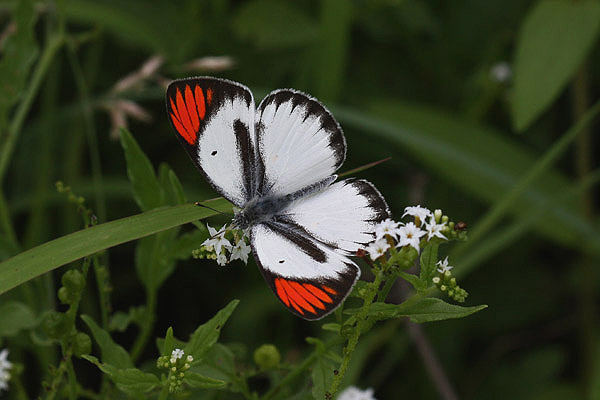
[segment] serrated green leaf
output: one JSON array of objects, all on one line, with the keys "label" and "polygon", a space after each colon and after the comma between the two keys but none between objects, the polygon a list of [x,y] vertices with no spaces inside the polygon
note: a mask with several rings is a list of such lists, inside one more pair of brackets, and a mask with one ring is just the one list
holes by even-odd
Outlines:
[{"label": "serrated green leaf", "polygon": [[211,319],[204,324],[198,327],[191,336],[190,340],[184,350],[185,354],[192,355],[195,361],[200,360],[203,356],[216,342],[220,334],[220,331],[238,304],[240,300],[232,300],[228,305],[221,310]]},{"label": "serrated green leaf", "polygon": [[127,172],[133,188],[134,197],[138,205],[142,211],[146,211],[166,205],[163,197],[163,193],[160,186],[151,163],[128,130],[122,128],[120,138],[127,162]]},{"label": "serrated green leaf", "polygon": [[104,330],[97,325],[92,318],[86,315],[82,315],[81,318],[89,328],[96,342],[99,346],[101,351],[103,363],[119,367],[120,368],[129,368],[134,366],[127,351],[121,346],[115,343],[112,339],[109,333]]},{"label": "serrated green leaf", "polygon": [[211,378],[194,372],[189,371],[185,373],[184,382],[191,387],[199,389],[218,389],[226,386],[227,382],[220,380]]},{"label": "serrated green leaf", "polygon": [[313,366],[311,372],[311,377],[313,385],[312,392],[313,398],[317,400],[327,399],[326,394],[328,388],[330,387],[334,377],[334,365],[329,360],[324,357],[319,357]]},{"label": "serrated green leaf", "polygon": [[83,358],[94,364],[102,371],[109,376],[111,380],[115,383],[120,390],[130,394],[139,394],[146,393],[158,386],[160,382],[157,376],[153,374],[144,372],[136,368],[119,368],[113,365],[105,363],[100,363],[96,357],[85,355],[81,358]]},{"label": "serrated green leaf", "polygon": [[483,309],[487,308],[487,305],[482,305],[470,307],[465,307],[449,304],[437,298],[422,298],[415,301],[407,301],[399,305],[378,302],[371,305],[368,316],[379,320],[403,317],[409,317],[412,322],[419,323],[437,321],[465,317]]},{"label": "serrated green leaf", "polygon": [[437,261],[439,244],[434,242],[432,242],[425,246],[421,254],[420,259],[420,279],[422,284],[425,288],[429,287],[432,283],[431,279],[433,278],[436,269],[436,265]]},{"label": "serrated green leaf", "polygon": [[514,65],[514,90],[512,102],[512,114],[515,127],[518,131],[525,130],[556,98],[566,86],[596,42],[600,26],[600,3],[592,0],[573,1],[559,0],[546,0],[538,2],[524,20],[518,39]]},{"label": "serrated green leaf", "polygon": [[[216,214],[216,212],[189,204],[179,206],[163,208],[87,228],[48,242],[28,250],[0,263],[0,294],[5,292],[33,278],[60,266],[105,249],[120,244],[180,225],[208,217]],[[231,204],[223,199],[217,199],[208,203],[214,208],[220,211],[231,212]]]},{"label": "serrated green leaf", "polygon": [[193,366],[191,371],[199,373],[202,375],[206,376],[226,382],[228,389],[235,392],[240,392],[243,388],[238,385],[245,385],[238,378],[234,360],[234,354],[228,347],[219,343],[217,343],[211,347],[205,355],[202,363]]},{"label": "serrated green leaf", "polygon": [[14,336],[24,329],[30,329],[36,325],[36,319],[34,314],[30,308],[21,302],[15,301],[10,301],[0,305],[0,337],[9,337]]},{"label": "serrated green leaf", "polygon": [[2,56],[0,59],[0,94],[0,127],[5,127],[7,114],[13,104],[19,99],[29,75],[29,71],[37,57],[38,53],[38,49],[34,35],[34,26],[38,15],[35,11],[34,6],[34,2],[30,0],[23,0],[18,2],[13,12],[14,29],[11,34],[8,30],[4,32],[8,34],[1,50]]},{"label": "serrated green leaf", "polygon": [[268,49],[282,48],[304,44],[316,39],[318,30],[315,23],[299,8],[292,2],[283,2],[276,0],[255,0],[247,2],[240,7],[233,19],[233,29],[240,38],[254,42],[257,47]]}]

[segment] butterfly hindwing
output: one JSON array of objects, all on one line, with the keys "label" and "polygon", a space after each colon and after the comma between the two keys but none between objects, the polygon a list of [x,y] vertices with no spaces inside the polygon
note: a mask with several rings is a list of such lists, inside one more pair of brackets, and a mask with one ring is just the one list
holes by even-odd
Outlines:
[{"label": "butterfly hindwing", "polygon": [[222,79],[207,77],[174,80],[168,87],[166,101],[169,118],[178,138],[193,161],[211,185],[221,194],[237,206],[242,206],[255,192],[254,186],[256,179],[254,116],[254,101],[250,89],[240,84]]},{"label": "butterfly hindwing", "polygon": [[287,195],[331,176],[344,162],[346,151],[346,142],[341,128],[329,111],[317,100],[301,92],[289,89],[283,89],[272,92],[263,99],[257,109],[256,122],[256,132],[261,160],[264,165],[264,181],[260,190],[261,194]]},{"label": "butterfly hindwing", "polygon": [[375,225],[390,217],[389,209],[383,197],[379,192],[370,182],[360,179],[347,179],[333,184],[321,191],[312,195],[300,198],[290,204],[282,213],[295,224],[302,227],[309,235],[342,251],[349,255],[354,255],[359,248],[365,248],[368,243],[372,241]]},{"label": "butterfly hindwing", "polygon": [[311,320],[319,319],[331,312],[345,299],[360,275],[360,270],[356,264],[345,255],[307,235],[301,228],[285,221],[277,221],[258,224],[251,228],[250,238],[255,259],[263,276],[280,301],[292,312],[303,318]]}]

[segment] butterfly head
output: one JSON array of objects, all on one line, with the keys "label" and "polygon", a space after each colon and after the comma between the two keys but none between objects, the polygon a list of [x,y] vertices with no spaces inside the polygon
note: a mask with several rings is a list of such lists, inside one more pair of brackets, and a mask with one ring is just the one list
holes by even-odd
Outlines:
[{"label": "butterfly head", "polygon": [[251,222],[244,210],[240,210],[235,212],[232,222],[231,226],[236,229],[246,229],[250,227],[251,226]]}]

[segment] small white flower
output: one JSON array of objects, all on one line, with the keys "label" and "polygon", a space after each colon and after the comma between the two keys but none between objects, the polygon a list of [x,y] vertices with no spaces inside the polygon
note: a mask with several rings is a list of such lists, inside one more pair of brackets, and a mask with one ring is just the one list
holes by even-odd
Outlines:
[{"label": "small white flower", "polygon": [[427,233],[418,227],[412,222],[411,222],[397,229],[399,236],[397,247],[412,246],[418,251],[420,251],[420,238]]},{"label": "small white flower", "polygon": [[186,359],[188,362],[192,362],[194,359],[192,355],[188,355]]},{"label": "small white flower", "polygon": [[172,354],[171,357],[176,359],[180,359],[183,357],[184,353],[185,352],[181,349],[177,349],[179,348],[172,350]]},{"label": "small white flower", "polygon": [[446,258],[442,261],[438,261],[436,265],[438,265],[440,268],[437,269],[438,272],[442,274],[443,274],[450,271],[453,267],[449,265],[448,264],[448,257],[444,257]]},{"label": "small white flower", "polygon": [[425,224],[425,229],[427,233],[427,240],[431,240],[434,236],[442,239],[447,240],[447,239],[441,232],[441,231],[446,225],[445,223],[439,224],[436,223],[433,217],[431,217],[429,223]]},{"label": "small white flower", "polygon": [[202,243],[202,246],[213,246],[216,254],[220,255],[224,246],[227,249],[231,249],[232,247],[231,243],[225,238],[225,236],[227,225],[223,225],[223,227],[218,231],[207,224],[207,228],[209,232],[209,238]]},{"label": "small white flower", "polygon": [[241,260],[246,264],[247,264],[249,253],[250,255],[251,250],[250,246],[247,245],[245,239],[242,237],[231,250],[230,261],[237,259]]},{"label": "small white flower", "polygon": [[386,239],[379,239],[369,245],[366,250],[369,254],[370,258],[373,260],[375,260],[385,254],[385,253],[390,246]]},{"label": "small white flower", "polygon": [[392,236],[397,241],[397,235],[396,230],[398,229],[399,223],[389,218],[376,225],[374,230],[376,238],[376,240],[383,238],[386,234]]},{"label": "small white flower", "polygon": [[8,370],[12,368],[12,363],[8,361],[7,357],[9,352],[8,349],[5,349],[0,352],[0,390],[4,390],[8,389],[8,382],[11,376]]},{"label": "small white flower", "polygon": [[354,386],[349,386],[338,395],[337,400],[378,400],[374,396],[374,389],[370,388],[362,390]]},{"label": "small white flower", "polygon": [[407,215],[413,216],[419,218],[423,223],[426,219],[426,218],[432,215],[432,213],[429,209],[422,207],[419,205],[415,206],[410,206],[405,208],[405,211],[401,218],[403,218]]},{"label": "small white flower", "polygon": [[225,266],[228,262],[225,252],[221,252],[223,253],[218,254],[216,260],[218,265],[221,266]]}]

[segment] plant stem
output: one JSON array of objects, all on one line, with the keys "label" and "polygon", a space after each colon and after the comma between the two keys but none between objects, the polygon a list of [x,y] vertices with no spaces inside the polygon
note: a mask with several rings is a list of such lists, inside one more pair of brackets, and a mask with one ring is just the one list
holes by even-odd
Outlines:
[{"label": "plant stem", "polygon": [[90,157],[91,168],[93,177],[96,204],[95,205],[98,215],[100,221],[106,221],[106,209],[104,195],[102,188],[102,175],[100,157],[98,147],[98,141],[92,114],[90,101],[84,74],[76,55],[73,43],[69,41],[68,52],[69,58],[77,87],[79,92],[81,103],[82,112],[85,124],[85,130],[87,135]]},{"label": "plant stem", "polygon": [[0,186],[2,185],[8,165],[10,161],[16,141],[22,129],[26,117],[37,94],[43,79],[52,63],[54,57],[65,41],[62,33],[58,33],[51,36],[44,48],[43,53],[33,72],[29,85],[23,97],[8,128],[7,136],[3,147],[0,151]]},{"label": "plant stem", "polygon": [[[262,398],[262,400],[267,400],[273,397],[279,391],[281,387],[284,387],[290,383],[300,375],[307,369],[308,369],[321,353],[321,352],[315,349],[302,363],[297,366],[280,381],[267,392]],[[335,345],[341,343],[341,337],[337,336],[335,338],[325,343],[325,348],[328,349]]]},{"label": "plant stem", "polygon": [[600,112],[600,101],[598,101],[581,116],[573,126],[558,139],[551,147],[514,185],[504,196],[497,201],[469,234],[469,240],[468,244],[462,246],[455,251],[455,256],[463,254],[482,238],[506,213],[509,208],[530,185],[548,169]]},{"label": "plant stem", "polygon": [[156,290],[148,290],[147,293],[148,300],[146,308],[146,317],[144,320],[144,324],[141,326],[141,330],[132,347],[131,352],[131,358],[134,363],[138,360],[146,344],[150,337],[154,323],[156,303]]},{"label": "plant stem", "polygon": [[358,343],[359,338],[363,330],[364,325],[367,319],[367,315],[370,307],[377,293],[383,278],[383,271],[379,269],[375,269],[375,280],[369,285],[369,289],[365,296],[363,305],[356,316],[357,324],[348,340],[348,343],[342,352],[344,356],[338,372],[335,376],[328,392],[334,399],[337,392],[349,365],[351,357]]},{"label": "plant stem", "polygon": [[[595,286],[596,276],[594,259],[582,254],[577,261],[579,270],[579,289],[577,290],[580,322],[579,331],[581,367],[584,383],[586,388],[590,387],[595,361],[594,357],[596,353],[596,325]],[[586,126],[576,140],[574,155],[577,178],[581,181],[587,177],[592,169],[593,146],[590,129]],[[574,120],[580,120],[586,113],[589,102],[589,80],[585,62],[577,73],[572,85],[572,103]],[[588,189],[581,192],[580,199],[580,207],[585,218],[591,221],[595,220],[594,204],[592,190]]]}]

